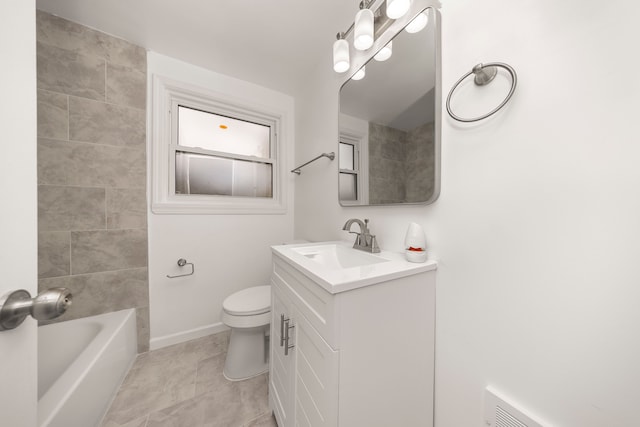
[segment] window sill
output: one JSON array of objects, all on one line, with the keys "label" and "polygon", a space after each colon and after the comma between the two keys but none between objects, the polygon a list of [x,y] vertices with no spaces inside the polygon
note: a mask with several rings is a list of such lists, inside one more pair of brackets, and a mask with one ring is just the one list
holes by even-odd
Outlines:
[{"label": "window sill", "polygon": [[192,214],[196,215],[211,214],[238,214],[259,215],[282,214],[286,214],[286,208],[281,205],[276,201],[272,200],[247,200],[243,198],[224,198],[227,199],[223,201],[217,200],[215,202],[204,200],[180,200],[152,203],[151,210],[153,214]]}]

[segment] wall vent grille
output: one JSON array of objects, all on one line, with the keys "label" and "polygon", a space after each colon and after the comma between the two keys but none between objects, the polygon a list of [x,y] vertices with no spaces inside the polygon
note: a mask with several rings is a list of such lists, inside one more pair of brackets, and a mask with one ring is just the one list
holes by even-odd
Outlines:
[{"label": "wall vent grille", "polygon": [[514,404],[507,401],[501,396],[491,387],[487,387],[485,391],[485,423],[487,427],[552,427],[548,424],[543,424],[533,418],[531,414],[526,413]]},{"label": "wall vent grille", "polygon": [[496,427],[530,427],[521,422],[499,406],[496,406]]}]

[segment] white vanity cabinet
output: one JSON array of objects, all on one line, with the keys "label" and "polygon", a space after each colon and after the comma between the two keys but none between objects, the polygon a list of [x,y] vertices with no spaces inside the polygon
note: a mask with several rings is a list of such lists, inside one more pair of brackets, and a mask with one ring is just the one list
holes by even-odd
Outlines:
[{"label": "white vanity cabinet", "polygon": [[274,247],[274,257],[272,279],[271,363],[270,370],[269,401],[279,427],[300,426],[383,427],[433,426],[435,284],[435,264],[418,268],[407,267],[410,271],[373,284],[366,280],[350,285],[331,287],[318,272],[305,267],[304,260],[291,259]]}]

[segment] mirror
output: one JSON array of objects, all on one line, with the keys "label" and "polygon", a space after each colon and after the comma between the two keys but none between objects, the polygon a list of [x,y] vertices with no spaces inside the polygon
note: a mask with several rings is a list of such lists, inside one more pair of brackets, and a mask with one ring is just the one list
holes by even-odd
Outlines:
[{"label": "mirror", "polygon": [[381,62],[372,57],[365,65],[365,76],[360,81],[350,77],[340,89],[339,135],[339,202],[344,206],[404,204],[426,204],[434,202],[439,194],[440,95],[439,86],[439,15],[435,9],[429,8],[424,11],[428,18],[427,26],[417,33],[408,33],[404,28],[392,40],[392,56]]}]

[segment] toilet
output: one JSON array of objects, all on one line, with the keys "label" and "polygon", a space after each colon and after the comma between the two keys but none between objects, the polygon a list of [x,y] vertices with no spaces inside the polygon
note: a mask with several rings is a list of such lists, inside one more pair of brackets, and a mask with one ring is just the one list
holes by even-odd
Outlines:
[{"label": "toilet", "polygon": [[229,296],[223,301],[223,309],[222,322],[231,328],[231,333],[223,373],[228,380],[235,381],[243,380],[259,375],[268,371],[269,339],[269,326],[271,318],[271,285],[246,288]]}]

